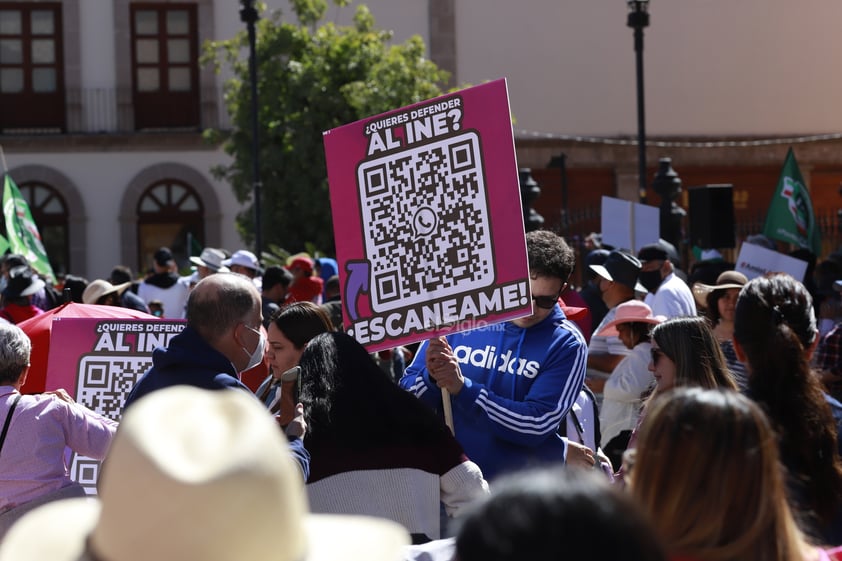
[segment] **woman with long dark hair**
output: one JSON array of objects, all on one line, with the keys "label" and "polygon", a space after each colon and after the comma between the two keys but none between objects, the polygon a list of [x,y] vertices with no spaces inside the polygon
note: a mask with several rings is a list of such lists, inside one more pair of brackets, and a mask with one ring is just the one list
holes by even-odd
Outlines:
[{"label": "woman with long dark hair", "polygon": [[655,393],[662,393],[674,387],[687,386],[695,386],[708,389],[719,388],[738,389],[733,377],[728,369],[721,349],[705,319],[701,317],[676,317],[668,320],[654,327],[652,331],[651,358],[650,368],[656,380]]},{"label": "woman with long dark hair", "polygon": [[740,390],[744,391],[747,386],[747,372],[745,366],[737,358],[733,345],[733,336],[735,309],[740,290],[748,281],[744,275],[736,271],[725,271],[718,276],[715,285],[708,285],[701,283],[697,283],[692,287],[698,306],[705,309],[705,316],[708,320],[715,336],[721,347],[728,367],[731,371]]},{"label": "woman with long dark hair", "polygon": [[826,543],[842,544],[842,462],[839,455],[838,420],[842,414],[842,405],[824,394],[819,381],[810,369],[810,359],[819,336],[811,296],[802,283],[785,273],[754,278],[742,288],[736,307],[734,331],[735,349],[749,370],[748,395],[760,405],[769,417],[778,435],[782,461],[788,472],[788,484],[794,504],[810,534]]},{"label": "woman with long dark hair", "polygon": [[[678,387],[699,387],[705,389],[714,389],[719,388],[736,391],[737,387],[732,375],[726,366],[723,354],[706,320],[702,316],[672,318],[657,325],[652,329],[649,370],[653,373],[656,382],[654,389],[644,402],[637,427],[631,436],[627,449],[633,449],[637,446],[638,429],[648,414],[648,403],[658,396]],[[617,474],[619,481],[623,480],[626,469],[625,463]]]},{"label": "woman with long dark hair", "polygon": [[285,372],[297,365],[307,343],[318,334],[332,330],[331,321],[324,310],[311,302],[296,302],[284,306],[271,317],[267,331],[267,356],[271,370],[270,374],[260,385],[254,394],[269,408],[270,412],[277,415],[281,425],[286,426],[293,418],[296,406],[295,395],[296,380],[285,381],[281,379]]},{"label": "woman with long dark hair", "polygon": [[364,347],[345,333],[330,332],[319,335],[310,341],[300,359],[301,377],[301,401],[304,405],[307,430],[305,445],[311,455],[310,474],[307,487],[312,512],[372,515],[390,519],[403,524],[411,533],[416,544],[440,537],[440,504],[443,503],[449,515],[458,516],[470,502],[487,494],[488,487],[478,466],[467,459],[461,447],[444,423],[422,402],[398,386],[378,367]]}]

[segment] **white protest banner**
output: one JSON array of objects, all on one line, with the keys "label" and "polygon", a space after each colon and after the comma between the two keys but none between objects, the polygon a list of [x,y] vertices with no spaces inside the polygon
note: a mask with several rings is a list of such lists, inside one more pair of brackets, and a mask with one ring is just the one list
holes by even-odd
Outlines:
[{"label": "white protest banner", "polygon": [[796,279],[803,282],[807,267],[806,262],[760,246],[749,243],[743,243],[737,261],[735,270],[742,273],[749,279],[764,275],[768,273],[780,272],[789,274]]},{"label": "white protest banner", "polygon": [[609,197],[602,197],[602,215],[601,226],[603,243],[619,249],[627,249],[636,255],[639,249],[646,245],[657,243],[659,239],[659,209],[656,207]]}]

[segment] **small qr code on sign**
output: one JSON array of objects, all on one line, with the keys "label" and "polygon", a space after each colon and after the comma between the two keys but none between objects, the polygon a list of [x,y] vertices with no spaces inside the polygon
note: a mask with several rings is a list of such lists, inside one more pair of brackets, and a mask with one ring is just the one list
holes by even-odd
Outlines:
[{"label": "small qr code on sign", "polygon": [[375,312],[383,312],[436,298],[436,292],[449,295],[485,288],[494,283],[493,250],[486,189],[479,137],[474,131],[465,131],[457,135],[366,161],[360,164],[357,177],[367,260],[371,263],[371,302]]},{"label": "small qr code on sign", "polygon": [[[120,421],[123,405],[128,394],[137,381],[152,364],[151,356],[104,356],[99,353],[82,357],[79,365],[76,392],[76,401],[96,412],[116,421]],[[70,470],[72,478],[83,485],[88,494],[95,494],[100,465],[99,461],[73,453]]]},{"label": "small qr code on sign", "polygon": [[130,391],[138,380],[152,364],[151,356],[104,356],[100,354],[83,357],[80,364],[76,391],[77,401],[100,414],[119,422],[124,402]]}]

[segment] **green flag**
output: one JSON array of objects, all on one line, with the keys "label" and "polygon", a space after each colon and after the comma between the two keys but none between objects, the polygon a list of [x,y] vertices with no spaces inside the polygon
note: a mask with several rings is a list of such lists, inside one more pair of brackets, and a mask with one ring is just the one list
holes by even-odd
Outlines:
[{"label": "green flag", "polygon": [[817,257],[821,254],[821,236],[819,227],[816,222],[809,193],[806,188],[791,147],[786,157],[776,189],[768,209],[763,234],[767,237],[808,249]]},{"label": "green flag", "polygon": [[5,177],[3,196],[3,215],[4,215],[9,248],[14,253],[19,253],[25,257],[33,269],[54,283],[55,277],[37,228],[31,215],[28,204],[11,178],[7,173]]},{"label": "green flag", "polygon": [[187,242],[188,256],[200,256],[203,250],[203,247],[192,233],[188,232],[187,235]]}]

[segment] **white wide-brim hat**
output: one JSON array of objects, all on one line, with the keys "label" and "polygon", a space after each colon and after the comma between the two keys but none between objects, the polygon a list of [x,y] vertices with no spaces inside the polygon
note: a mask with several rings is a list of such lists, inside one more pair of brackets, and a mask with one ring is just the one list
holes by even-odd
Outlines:
[{"label": "white wide-brim hat", "polygon": [[0,561],[187,561],[263,560],[268,561],[397,561],[410,536],[404,528],[393,521],[361,516],[309,514],[301,471],[289,451],[285,436],[271,415],[253,395],[234,389],[211,391],[188,386],[176,386],[154,392],[132,406],[125,415],[105,461],[99,483],[99,499],[65,499],[34,509],[11,528],[0,546]]},{"label": "white wide-brim hat", "polygon": [[232,265],[240,266],[252,269],[259,273],[263,272],[258,259],[253,252],[245,250],[238,250],[228,259],[222,261],[222,265],[229,267],[234,266]]},{"label": "white wide-brim hat", "polygon": [[[97,557],[92,557],[87,547],[86,538],[95,530],[101,514],[101,503],[96,499],[77,499],[60,500],[43,506],[24,516],[9,532],[0,547],[0,559],[22,561],[103,561]],[[410,543],[405,529],[392,521],[364,516],[309,514],[303,520],[304,536],[308,545],[307,551],[299,561],[401,561],[401,551]],[[219,544],[234,532],[250,534],[247,529],[241,529],[247,522],[230,519],[228,529],[216,528],[220,533],[216,536],[204,533],[200,527],[191,532],[196,540],[204,540]],[[190,559],[203,560],[258,559],[241,557],[229,547],[221,547],[220,554],[210,557],[178,557],[175,553],[158,558],[172,561]],[[292,561],[294,557],[285,552],[287,546],[280,537],[274,537],[268,544],[277,555],[263,558],[267,560]],[[149,535],[136,547],[137,551],[129,559],[147,559],[144,545],[152,541],[167,541],[167,536]],[[182,525],[191,523],[189,518],[184,520]],[[285,534],[278,528],[277,536]],[[160,545],[156,545],[155,551],[160,551]]]},{"label": "white wide-brim hat", "polygon": [[227,267],[222,263],[225,259],[225,255],[222,251],[212,248],[205,248],[199,257],[191,256],[188,260],[195,265],[207,267],[215,272],[228,272]]},{"label": "white wide-brim hat", "polygon": [[89,284],[83,292],[82,297],[83,304],[95,304],[101,298],[109,294],[115,293],[119,296],[132,285],[131,281],[115,285],[103,279],[96,279]]}]

